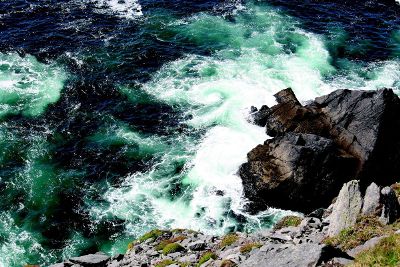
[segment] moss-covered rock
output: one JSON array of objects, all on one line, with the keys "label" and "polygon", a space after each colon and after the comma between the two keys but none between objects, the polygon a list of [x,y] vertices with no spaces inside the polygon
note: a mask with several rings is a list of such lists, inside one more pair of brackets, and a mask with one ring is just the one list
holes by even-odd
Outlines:
[{"label": "moss-covered rock", "polygon": [[171,253],[183,251],[185,250],[180,244],[176,243],[169,243],[171,244],[167,244],[162,250],[162,253],[165,255],[167,255]]},{"label": "moss-covered rock", "polygon": [[286,227],[292,226],[296,227],[297,226],[301,223],[302,219],[301,217],[295,216],[285,216],[274,226],[274,230],[279,230]]},{"label": "moss-covered rock", "polygon": [[261,243],[255,242],[251,242],[253,243],[248,243],[240,247],[240,253],[243,254],[249,253],[251,251],[255,248],[259,248],[263,245]]},{"label": "moss-covered rock", "polygon": [[166,232],[158,229],[153,229],[155,230],[152,230],[146,233],[137,240],[141,243],[149,239],[155,239],[159,237],[160,236]]},{"label": "moss-covered rock", "polygon": [[206,262],[211,259],[217,259],[217,255],[213,252],[211,251],[207,251],[209,252],[206,252],[201,256],[197,265],[199,267]]},{"label": "moss-covered rock", "polygon": [[239,238],[239,236],[237,234],[233,233],[229,234],[228,234],[223,237],[219,245],[220,248],[223,248],[231,245],[235,243]]}]

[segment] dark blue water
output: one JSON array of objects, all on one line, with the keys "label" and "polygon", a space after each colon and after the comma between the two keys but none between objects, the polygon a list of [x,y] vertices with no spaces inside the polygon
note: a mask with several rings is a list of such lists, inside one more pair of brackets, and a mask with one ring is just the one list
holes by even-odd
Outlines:
[{"label": "dark blue water", "polygon": [[247,215],[240,180],[236,175],[237,168],[245,159],[247,151],[266,138],[264,131],[246,122],[249,106],[273,102],[272,93],[291,85],[303,101],[339,88],[377,89],[385,86],[400,90],[400,5],[393,1],[202,1],[104,0],[36,1],[10,0],[0,2],[0,197],[0,266],[19,266],[23,264],[48,264],[64,258],[100,250],[110,253],[123,252],[128,242],[150,229],[182,227],[218,234],[230,231],[251,231],[272,226],[275,221],[288,212],[271,209],[257,215]]}]

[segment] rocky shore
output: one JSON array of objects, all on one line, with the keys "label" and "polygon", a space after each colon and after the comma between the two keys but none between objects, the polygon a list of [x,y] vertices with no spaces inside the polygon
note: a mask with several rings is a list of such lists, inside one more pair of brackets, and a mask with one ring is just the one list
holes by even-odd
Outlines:
[{"label": "rocky shore", "polygon": [[[303,217],[290,216],[284,218],[272,229],[249,234],[241,233],[231,233],[224,236],[213,236],[186,229],[156,229],[131,242],[125,254],[110,256],[100,253],[71,258],[52,267],[73,266],[110,266],[114,267],[125,266],[174,266],[211,266],[215,267],[244,266],[292,266],[387,266],[385,260],[395,266],[400,265],[400,208],[399,199],[400,187],[397,183],[400,171],[400,139],[396,137],[400,124],[400,100],[389,88],[376,91],[361,91],[339,90],[303,105],[297,99],[291,89],[285,89],[276,94],[278,104],[270,108],[266,106],[252,109],[252,119],[258,126],[265,127],[268,135],[272,137],[248,153],[248,161],[241,166],[238,172],[243,182],[245,196],[251,200],[248,211],[257,212],[271,206],[306,213]],[[389,260],[382,255],[391,255]]]}]

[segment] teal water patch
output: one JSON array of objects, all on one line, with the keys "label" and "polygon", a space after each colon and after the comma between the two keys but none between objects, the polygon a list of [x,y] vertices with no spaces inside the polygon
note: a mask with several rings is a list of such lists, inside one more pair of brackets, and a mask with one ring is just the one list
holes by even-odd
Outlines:
[{"label": "teal water patch", "polygon": [[25,116],[37,116],[43,113],[46,108],[49,104],[54,103],[60,98],[60,93],[66,80],[67,76],[63,69],[53,64],[48,65],[40,62],[33,56],[29,55],[22,57],[14,53],[5,54],[0,52],[0,119],[7,115],[14,115],[21,114]]}]

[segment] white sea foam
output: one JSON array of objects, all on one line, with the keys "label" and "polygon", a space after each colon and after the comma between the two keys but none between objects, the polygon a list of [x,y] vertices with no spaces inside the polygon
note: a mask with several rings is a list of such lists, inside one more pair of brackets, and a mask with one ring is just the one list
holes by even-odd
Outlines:
[{"label": "white sea foam", "polygon": [[111,12],[121,17],[123,17],[129,19],[133,19],[143,15],[142,8],[138,0],[96,0],[95,3],[100,12]]}]

